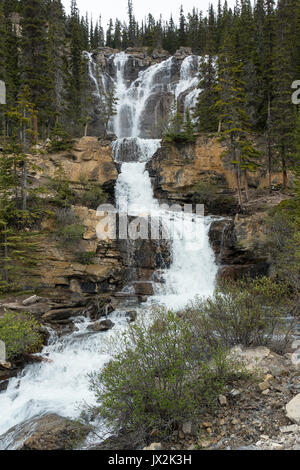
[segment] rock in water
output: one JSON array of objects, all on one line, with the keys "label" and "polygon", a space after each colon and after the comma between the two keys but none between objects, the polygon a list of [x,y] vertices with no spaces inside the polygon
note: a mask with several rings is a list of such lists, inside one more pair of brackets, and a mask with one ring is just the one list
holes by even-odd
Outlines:
[{"label": "rock in water", "polygon": [[126,312],[126,316],[129,322],[134,322],[136,320],[137,316],[137,312],[134,310]]},{"label": "rock in water", "polygon": [[96,332],[107,331],[113,328],[115,325],[111,320],[107,319],[99,322],[96,322],[89,326],[89,329],[94,331]]},{"label": "rock in water", "polygon": [[75,422],[55,414],[50,414],[42,417],[33,419],[16,426],[7,431],[1,438],[3,442],[7,441],[9,443],[7,449],[24,450],[47,450],[51,451],[62,450],[70,450],[86,436],[88,432],[87,428]]}]

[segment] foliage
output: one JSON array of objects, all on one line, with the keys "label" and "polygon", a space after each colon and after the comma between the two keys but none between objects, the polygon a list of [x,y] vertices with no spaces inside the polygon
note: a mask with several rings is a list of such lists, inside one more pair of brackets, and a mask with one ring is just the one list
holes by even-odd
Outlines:
[{"label": "foliage", "polygon": [[234,375],[239,373],[239,368],[226,358],[225,351],[218,345],[211,346],[203,335],[195,335],[192,324],[174,312],[157,309],[152,312],[150,322],[143,320],[131,326],[123,337],[123,342],[119,352],[104,368],[100,373],[91,374],[91,389],[96,395],[99,406],[96,411],[112,431],[117,431],[124,427],[128,431],[138,431],[143,436],[153,428],[169,432],[178,421],[196,417],[215,404],[218,396]]},{"label": "foliage", "polygon": [[94,264],[94,260],[96,255],[95,252],[80,252],[75,254],[75,261],[83,265],[90,265]]},{"label": "foliage", "polygon": [[57,228],[58,226],[57,234],[59,238],[59,243],[63,246],[71,246],[77,243],[82,239],[84,232],[84,225],[80,222],[79,218],[75,215],[72,209],[68,208],[59,208],[56,212],[55,217]]},{"label": "foliage", "polygon": [[75,195],[74,191],[71,189],[70,184],[67,178],[67,176],[61,164],[56,170],[54,179],[51,180],[50,184],[51,188],[55,191],[54,204],[65,209],[70,207],[74,201]]},{"label": "foliage", "polygon": [[218,96],[216,91],[217,79],[216,66],[214,58],[210,53],[208,56],[201,57],[199,71],[199,82],[198,87],[200,92],[199,94],[194,112],[194,118],[195,116],[198,131],[203,132],[216,132],[218,127],[218,119],[215,104],[217,102]]},{"label": "foliage", "polygon": [[241,344],[245,346],[271,346],[279,351],[284,351],[292,327],[283,316],[288,313],[289,291],[287,284],[283,282],[274,282],[271,278],[264,277],[256,279],[244,279],[237,282],[230,281],[224,282],[216,291],[214,295],[206,300],[197,299],[186,309],[185,314],[196,325],[197,332],[203,334],[212,345],[219,342],[228,347]]},{"label": "foliage", "polygon": [[88,207],[88,208],[96,210],[100,204],[107,202],[108,198],[108,196],[106,192],[102,189],[100,185],[90,184],[85,189],[82,195],[80,195],[79,200],[78,202]]},{"label": "foliage", "polygon": [[163,141],[171,143],[193,143],[196,141],[196,137],[194,133],[194,126],[188,109],[186,113],[185,118],[182,115],[179,108],[179,104],[174,103],[170,113],[169,120],[166,131],[163,137]]},{"label": "foliage", "polygon": [[192,189],[191,196],[192,202],[196,204],[204,204],[206,209],[213,212],[214,214],[221,213],[229,213],[234,212],[237,208],[237,204],[236,200],[233,195],[227,194],[219,194],[220,187],[212,181],[199,181]]},{"label": "foliage", "polygon": [[68,132],[64,131],[62,127],[59,123],[60,122],[56,121],[55,125],[50,135],[50,140],[49,151],[52,152],[58,152],[68,150],[72,148],[73,144],[73,140]]},{"label": "foliage", "polygon": [[77,223],[79,224],[75,224],[64,227],[58,230],[58,235],[60,239],[60,243],[65,246],[66,245],[73,245],[77,243],[82,239],[84,232],[84,228],[83,224]]},{"label": "foliage", "polygon": [[102,99],[101,106],[101,120],[105,130],[105,132],[107,132],[109,123],[112,117],[116,115],[117,112],[116,107],[117,103],[117,99],[115,97],[115,90],[112,91],[107,93],[106,93]]},{"label": "foliage", "polygon": [[37,352],[42,345],[42,337],[39,332],[39,325],[35,319],[30,314],[26,313],[19,314],[10,312],[6,312],[0,319],[0,339],[5,343],[6,347],[7,359],[11,360],[24,353],[32,353]]},{"label": "foliage", "polygon": [[296,298],[300,299],[300,239],[299,235],[300,231],[300,213],[299,202],[295,199],[289,199],[284,201],[271,211],[270,215],[267,222],[268,234],[268,243],[271,256],[271,275],[276,279],[283,280],[287,282]]}]

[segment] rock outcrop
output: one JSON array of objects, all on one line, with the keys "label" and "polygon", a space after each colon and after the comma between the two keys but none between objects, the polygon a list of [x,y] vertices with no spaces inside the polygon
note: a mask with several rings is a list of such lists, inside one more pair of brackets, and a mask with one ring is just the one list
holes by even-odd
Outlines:
[{"label": "rock outcrop", "polygon": [[55,178],[58,169],[61,168],[68,179],[72,187],[79,190],[87,183],[94,183],[99,185],[113,196],[115,183],[118,177],[117,167],[113,159],[111,146],[111,142],[107,140],[99,140],[95,137],[84,137],[76,140],[72,149],[56,153],[47,153],[47,147],[41,152],[36,155],[30,157],[35,169],[30,175],[33,185],[38,186],[44,183],[48,182],[49,178]]},{"label": "rock outcrop", "polygon": [[54,414],[50,414],[45,416],[28,421],[7,431],[1,438],[1,441],[7,442],[8,449],[11,449],[11,442],[14,442],[13,450],[46,450],[51,451],[68,450],[72,450],[80,441],[84,439],[88,432],[88,430],[78,423]]},{"label": "rock outcrop", "polygon": [[[201,181],[208,182],[215,185],[217,191],[221,194],[232,194],[235,190],[235,184],[233,176],[231,172],[225,168],[220,155],[224,149],[216,139],[206,138],[199,138],[195,144],[175,144],[164,143],[148,164],[147,168],[153,181],[155,196],[158,198],[176,202],[190,202],[196,185]],[[213,213],[222,213],[222,207]]]},{"label": "rock outcrop", "polygon": [[[194,144],[174,144],[165,142],[146,166],[152,178],[156,197],[170,201],[181,202],[195,202],[205,204],[206,214],[220,215],[233,214],[237,213],[236,180],[232,167],[222,155],[225,148],[217,139],[207,136],[200,136]],[[262,191],[268,187],[268,182],[266,174],[259,170],[248,175],[250,189]],[[272,177],[274,185],[281,183],[281,174],[274,172]]]}]

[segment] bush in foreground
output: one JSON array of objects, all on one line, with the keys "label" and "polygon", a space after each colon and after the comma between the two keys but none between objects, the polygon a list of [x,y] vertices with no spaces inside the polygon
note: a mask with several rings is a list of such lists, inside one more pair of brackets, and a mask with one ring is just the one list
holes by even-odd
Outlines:
[{"label": "bush in foreground", "polygon": [[281,353],[285,349],[293,325],[285,319],[289,308],[288,289],[285,283],[275,282],[271,278],[264,277],[259,279],[246,279],[236,282],[227,282],[217,289],[213,297],[206,300],[196,299],[183,313],[192,322],[199,334],[204,334],[212,345],[221,342],[225,346],[229,347],[240,344],[246,346],[269,346]]},{"label": "bush in foreground", "polygon": [[39,325],[35,319],[29,314],[24,314],[20,315],[12,312],[7,312],[0,319],[0,339],[5,343],[6,347],[7,360],[11,360],[24,353],[32,353],[37,352],[42,345],[43,340],[39,332]]},{"label": "bush in foreground", "polygon": [[191,323],[173,312],[160,309],[153,311],[151,324],[141,320],[126,332],[121,350],[104,368],[100,373],[95,373],[90,376],[91,388],[96,395],[99,406],[96,411],[113,433],[125,428],[129,432],[137,432],[144,436],[153,428],[169,433],[178,422],[198,416],[217,402],[218,395],[223,392],[225,386],[240,372],[239,367],[226,357],[226,352],[218,344],[210,345],[204,337],[195,335],[194,328]]}]

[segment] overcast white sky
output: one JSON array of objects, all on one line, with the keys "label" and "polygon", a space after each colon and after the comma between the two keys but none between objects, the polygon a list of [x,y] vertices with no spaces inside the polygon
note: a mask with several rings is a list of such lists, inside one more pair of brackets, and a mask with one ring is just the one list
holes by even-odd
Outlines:
[{"label": "overcast white sky", "polygon": [[[174,20],[177,20],[179,15],[180,6],[183,5],[185,13],[191,11],[194,6],[205,13],[210,2],[217,6],[217,0],[152,0],[148,1],[142,0],[133,0],[134,13],[137,19],[141,20],[150,12],[155,18],[159,18],[159,15],[162,14],[164,19],[169,19],[172,12]],[[101,13],[102,19],[102,23],[105,29],[110,17],[114,19],[117,17],[121,20],[127,19],[127,0],[76,0],[81,13],[83,16],[87,12],[92,15],[95,21]],[[71,0],[62,0],[67,12],[69,12]],[[228,4],[232,5],[235,0],[229,0]]]}]

